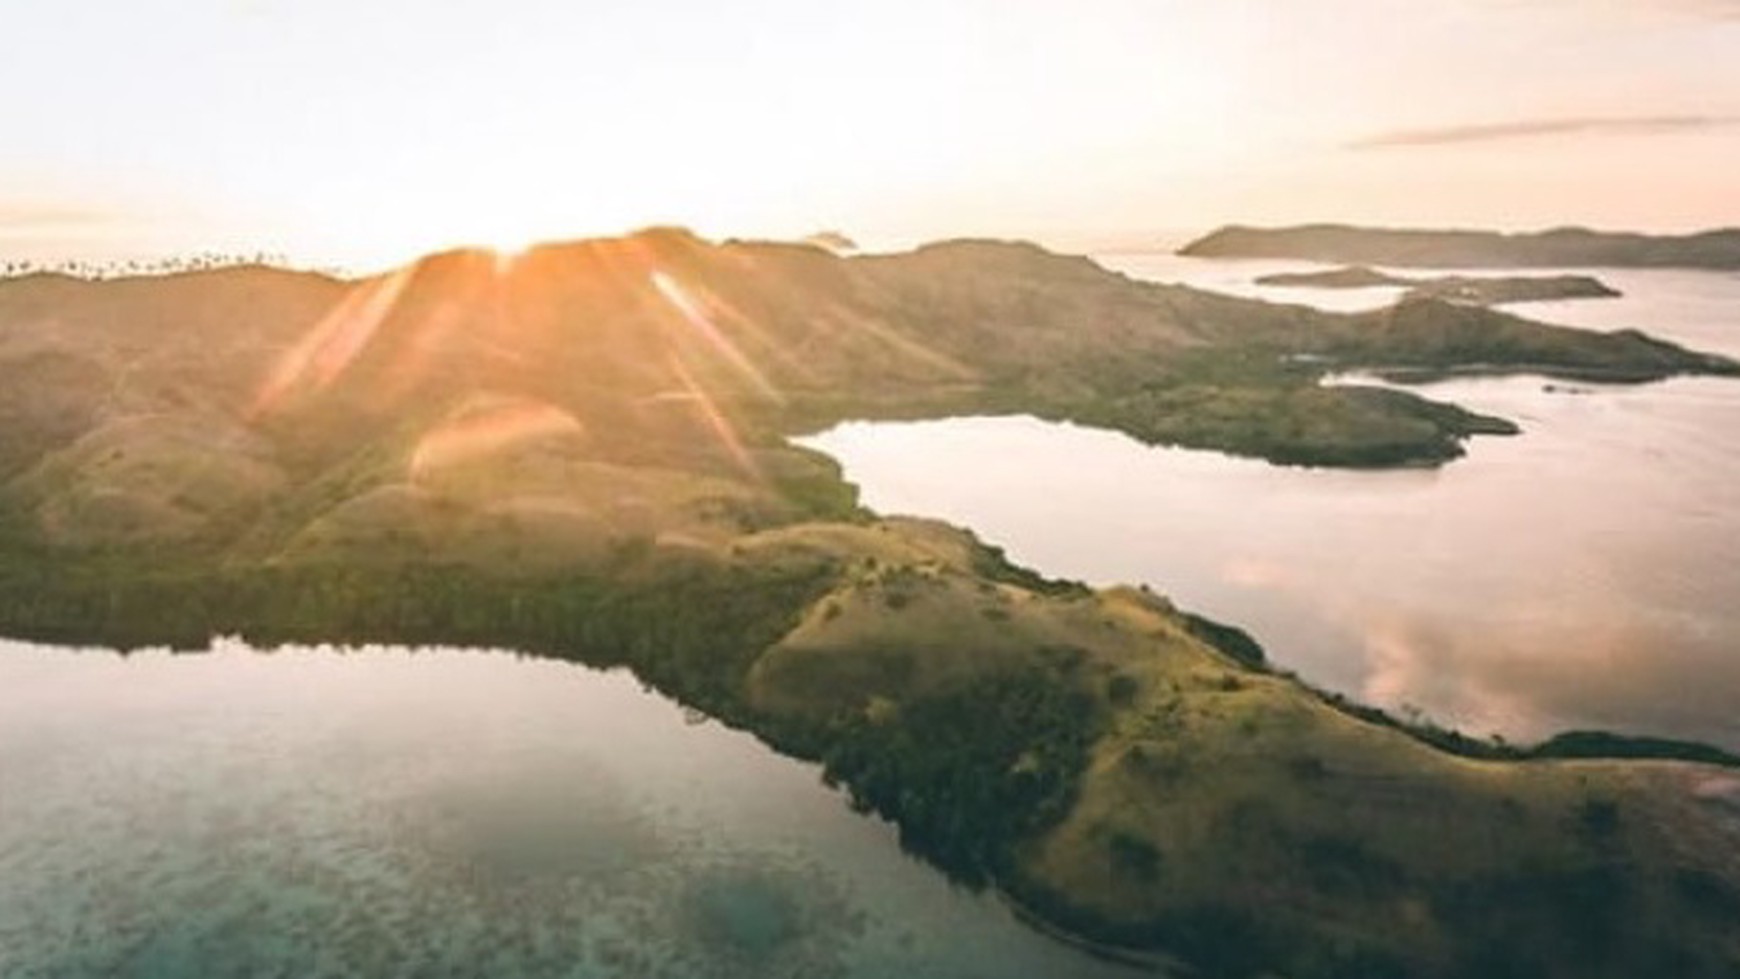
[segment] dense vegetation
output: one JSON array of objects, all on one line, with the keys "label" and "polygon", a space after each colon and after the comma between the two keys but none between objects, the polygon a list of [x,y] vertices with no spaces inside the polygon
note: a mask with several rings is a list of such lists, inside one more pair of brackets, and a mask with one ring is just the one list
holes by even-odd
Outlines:
[{"label": "dense vegetation", "polygon": [[1037,668],[992,675],[892,708],[899,714],[842,718],[827,730],[824,757],[828,779],[847,785],[856,806],[884,814],[900,826],[903,845],[943,866],[959,879],[978,884],[1008,876],[1018,845],[1058,821],[1071,805],[1095,730],[1094,702],[1058,671]]},{"label": "dense vegetation", "polygon": [[1085,423],[1124,431],[1147,443],[1192,446],[1239,446],[1239,451],[1277,464],[1368,468],[1440,464],[1464,455],[1463,440],[1474,434],[1513,435],[1519,430],[1512,423],[1421,398],[1406,392],[1366,386],[1212,386],[1184,385],[1151,388],[1077,408],[1071,417]]}]

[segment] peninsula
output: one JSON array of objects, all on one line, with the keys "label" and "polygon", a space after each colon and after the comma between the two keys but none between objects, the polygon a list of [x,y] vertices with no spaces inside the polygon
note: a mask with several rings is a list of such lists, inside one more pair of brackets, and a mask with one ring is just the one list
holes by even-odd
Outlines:
[{"label": "peninsula", "polygon": [[1404,299],[1435,298],[1450,302],[1474,305],[1498,305],[1511,303],[1553,300],[1619,297],[1621,293],[1594,277],[1583,275],[1524,276],[1511,277],[1455,276],[1416,278],[1387,274],[1361,265],[1328,270],[1264,275],[1254,280],[1256,284],[1299,288],[1360,289],[1376,287],[1405,287]]},{"label": "peninsula", "polygon": [[1180,255],[1208,258],[1290,258],[1340,264],[1441,268],[1609,267],[1681,268],[1716,270],[1740,269],[1740,229],[1726,228],[1679,236],[1595,231],[1582,228],[1561,228],[1537,232],[1510,234],[1490,231],[1363,228],[1345,225],[1317,224],[1274,228],[1226,226],[1181,248]]},{"label": "peninsula", "polygon": [[204,646],[218,634],[264,646],[292,642],[477,644],[630,669],[671,696],[822,766],[861,805],[898,823],[905,844],[964,882],[995,886],[1042,923],[1091,941],[1149,952],[1209,976],[1731,976],[1740,960],[1740,774],[1714,749],[1586,734],[1523,750],[1408,725],[1301,685],[1235,628],[1206,621],[1141,588],[1094,590],[1020,569],[963,530],[865,512],[833,463],[787,437],[841,419],[1027,411],[1117,428],[1139,437],[1319,465],[1443,464],[1470,435],[1514,426],[1403,391],[1319,385],[1325,372],[1375,366],[1649,379],[1680,373],[1736,374],[1736,364],[1629,331],[1594,334],[1427,298],[1361,316],[1321,313],[1134,281],[1077,258],[1011,242],[947,242],[896,255],[841,257],[808,245],[710,242],[673,228],[542,247],[514,256],[454,251],[360,281],[254,266],[98,282],[40,275],[0,281],[0,635],[71,644]]}]

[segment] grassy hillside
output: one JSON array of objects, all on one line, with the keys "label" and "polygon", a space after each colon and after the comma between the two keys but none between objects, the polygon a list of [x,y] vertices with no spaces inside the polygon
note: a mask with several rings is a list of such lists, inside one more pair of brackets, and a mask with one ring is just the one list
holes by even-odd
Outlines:
[{"label": "grassy hillside", "polygon": [[474,643],[631,668],[670,695],[823,765],[859,805],[894,818],[907,845],[966,882],[996,884],[1045,921],[1109,943],[1167,950],[1211,975],[1732,975],[1740,960],[1738,779],[1717,764],[1602,760],[1618,754],[1685,756],[1682,746],[1579,737],[1538,758],[1482,757],[1443,732],[1416,732],[1268,673],[1250,640],[1135,589],[1097,592],[1017,568],[961,530],[864,513],[832,461],[787,443],[785,434],[835,418],[1018,409],[1120,428],[1147,439],[1226,448],[1288,462],[1351,465],[1446,462],[1467,436],[1509,425],[1388,389],[1319,387],[1324,371],[1355,366],[1611,373],[1640,378],[1734,366],[1635,334],[1588,334],[1442,303],[1343,317],[1140,283],[1027,245],[960,241],[893,256],[843,258],[802,245],[714,244],[672,230],[536,249],[514,260],[460,251],[355,284],[255,267],[98,284],[37,276],[0,285],[0,634],[67,643],[203,645],[219,633],[258,642]]}]

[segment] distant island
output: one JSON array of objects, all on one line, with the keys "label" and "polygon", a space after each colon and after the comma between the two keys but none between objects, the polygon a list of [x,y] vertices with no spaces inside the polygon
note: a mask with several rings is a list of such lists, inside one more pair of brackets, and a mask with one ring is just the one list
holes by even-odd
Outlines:
[{"label": "distant island", "polygon": [[1290,258],[1342,264],[1440,268],[1609,267],[1681,268],[1715,270],[1740,270],[1740,229],[1726,228],[1679,236],[1597,231],[1581,228],[1562,228],[1530,233],[1452,230],[1385,229],[1329,224],[1319,224],[1276,228],[1226,226],[1181,248],[1177,254],[1208,258]]},{"label": "distant island", "polygon": [[845,257],[802,243],[712,243],[677,228],[541,247],[511,257],[461,250],[357,281],[255,266],[96,282],[38,274],[0,284],[0,634],[68,645],[204,647],[220,634],[261,646],[318,642],[473,645],[632,669],[644,682],[789,754],[812,760],[860,806],[897,823],[903,844],[966,884],[996,887],[1032,919],[1084,941],[1155,952],[1210,977],[1730,976],[1740,954],[1738,759],[1712,748],[1583,732],[1530,747],[1474,739],[1326,695],[1274,668],[1251,638],[1138,587],[1101,589],[1042,577],[956,527],[869,513],[833,461],[789,439],[842,419],[1029,412],[1118,429],[1141,438],[1323,466],[1439,465],[1456,457],[1462,438],[1515,426],[1402,390],[1321,384],[1328,371],[1388,367],[1642,380],[1684,373],[1740,374],[1736,363],[1629,331],[1590,333],[1427,298],[1368,314],[1332,314],[1138,281],[1029,244],[954,240],[899,254]]},{"label": "distant island", "polygon": [[835,254],[846,255],[859,251],[858,243],[843,233],[836,230],[824,230],[808,236],[804,239],[805,243],[824,249]]},{"label": "distant island", "polygon": [[1534,301],[1616,297],[1622,294],[1595,277],[1582,275],[1497,277],[1453,276],[1418,278],[1391,275],[1363,266],[1350,266],[1331,270],[1263,275],[1254,280],[1257,285],[1335,289],[1359,289],[1377,287],[1405,287],[1404,299],[1432,298],[1457,303],[1482,306]]}]

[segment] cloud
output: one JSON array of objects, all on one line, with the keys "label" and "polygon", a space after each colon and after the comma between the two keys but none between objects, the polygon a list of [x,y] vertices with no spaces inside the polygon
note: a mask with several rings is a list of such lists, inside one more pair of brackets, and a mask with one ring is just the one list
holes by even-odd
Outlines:
[{"label": "cloud", "polygon": [[1669,13],[1678,13],[1722,20],[1740,20],[1740,0],[1651,0],[1629,0],[1622,5]]},{"label": "cloud", "polygon": [[1675,6],[1688,11],[1719,19],[1740,19],[1740,0],[1683,0]]},{"label": "cloud", "polygon": [[1359,139],[1347,145],[1354,149],[1383,149],[1433,146],[1570,135],[1655,134],[1683,132],[1740,125],[1740,117],[1700,115],[1654,115],[1650,116],[1589,117],[1558,118],[1387,131]]},{"label": "cloud", "polygon": [[37,230],[41,229],[80,228],[113,223],[119,218],[117,214],[97,208],[49,204],[27,201],[0,199],[0,228]]},{"label": "cloud", "polygon": [[1559,8],[1585,15],[1595,9],[1646,17],[1690,17],[1718,20],[1740,20],[1740,0],[1486,0],[1491,6],[1517,8]]}]

